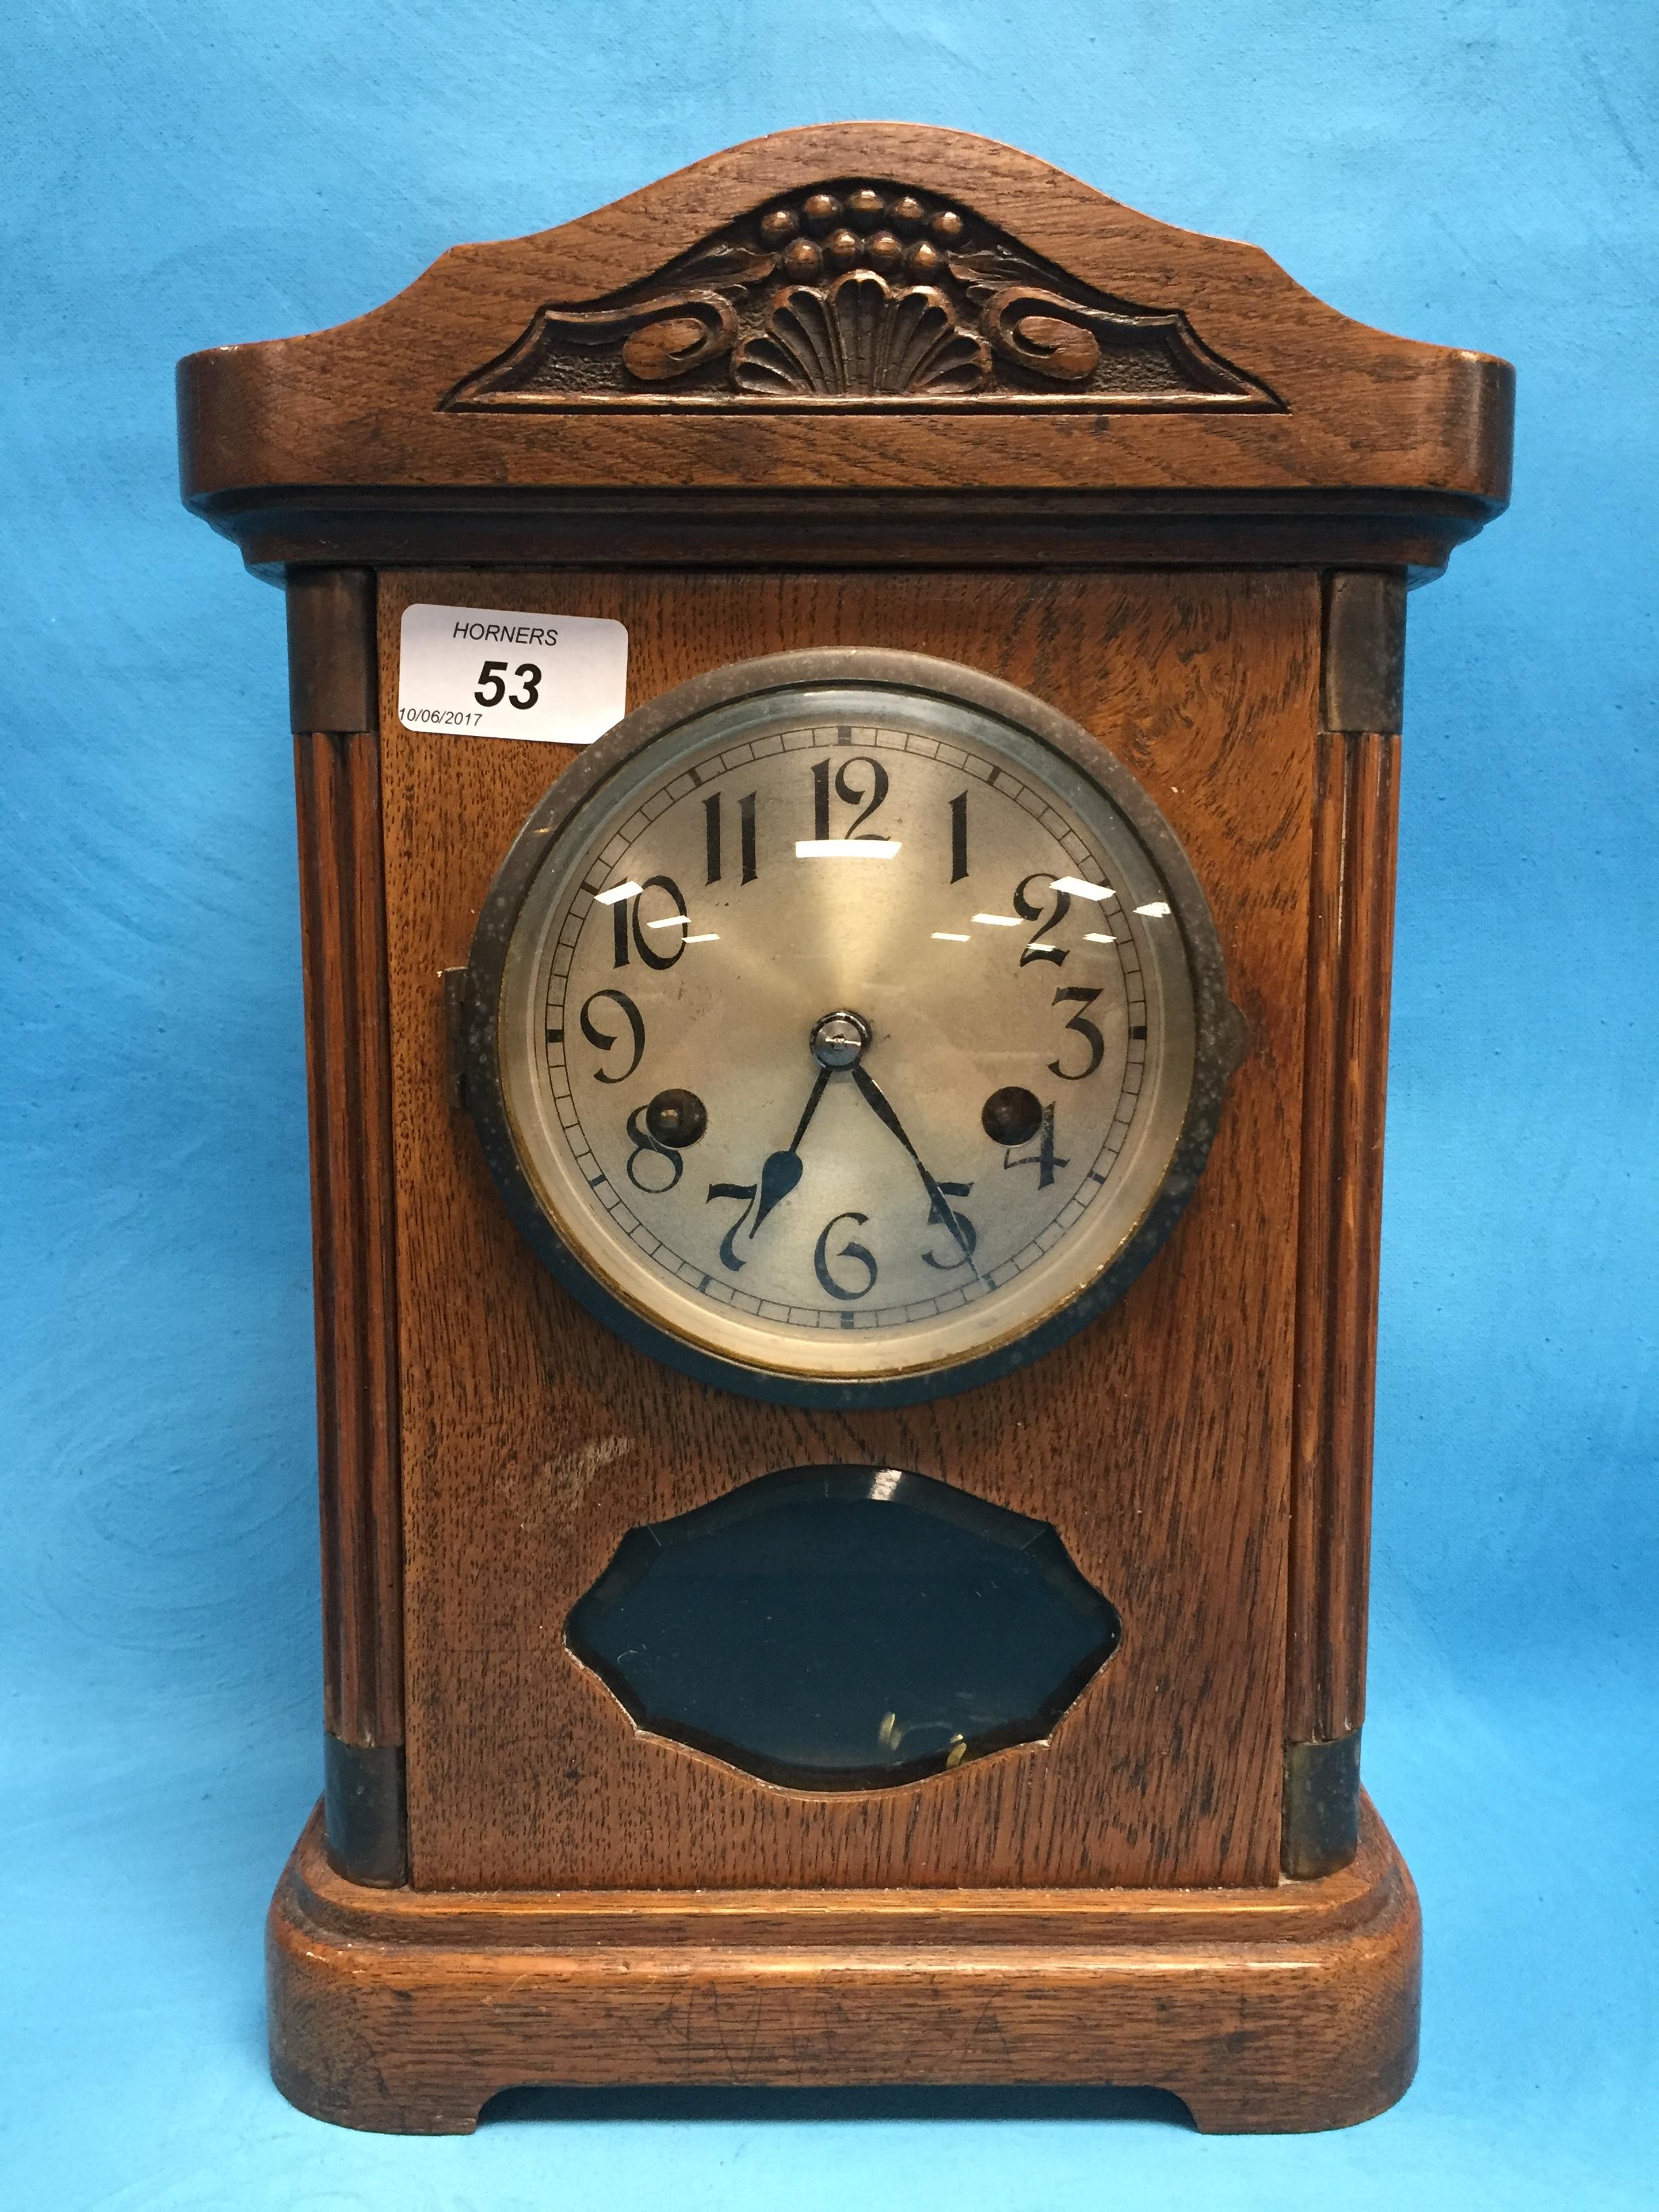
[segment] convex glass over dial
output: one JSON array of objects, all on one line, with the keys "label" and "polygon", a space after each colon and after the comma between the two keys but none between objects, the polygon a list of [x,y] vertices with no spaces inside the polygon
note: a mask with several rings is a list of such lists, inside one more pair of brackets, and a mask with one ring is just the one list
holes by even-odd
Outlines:
[{"label": "convex glass over dial", "polygon": [[1136,783],[1095,739],[1026,694],[951,664],[872,650],[783,655],[717,672],[629,715],[555,787],[512,848],[482,915],[469,978],[468,1094],[495,1175],[521,1228],[566,1284],[623,1334],[706,1380],[805,1403],[896,1402],[965,1387],[1057,1342],[1128,1284],[1172,1225],[1208,1152],[1235,1034],[1208,909],[1172,833]]}]

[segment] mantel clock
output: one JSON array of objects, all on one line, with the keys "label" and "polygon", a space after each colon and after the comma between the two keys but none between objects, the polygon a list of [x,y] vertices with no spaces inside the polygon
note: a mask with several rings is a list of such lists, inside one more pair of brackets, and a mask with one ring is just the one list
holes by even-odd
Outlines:
[{"label": "mantel clock", "polygon": [[269,1996],[276,2079],[305,2110],[365,2129],[459,2131],[515,2083],[1115,2082],[1172,2090],[1204,2129],[1315,2129],[1364,2118],[1401,2094],[1415,2061],[1419,1923],[1407,1872],[1358,1784],[1380,1169],[1404,598],[1504,502],[1512,396],[1504,363],[1370,331],[1316,301],[1255,250],[1164,227],[1011,149],[945,131],[845,124],[746,144],[554,232],[450,252],[394,301],[335,331],[192,356],[179,369],[185,496],[288,595],[312,1115],[326,1683],[325,1790],[272,1905]]}]

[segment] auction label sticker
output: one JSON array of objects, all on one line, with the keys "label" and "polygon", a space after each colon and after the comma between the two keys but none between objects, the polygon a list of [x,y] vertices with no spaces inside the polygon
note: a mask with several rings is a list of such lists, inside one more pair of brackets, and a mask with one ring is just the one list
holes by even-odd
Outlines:
[{"label": "auction label sticker", "polygon": [[580,745],[591,743],[622,718],[625,711],[628,640],[624,624],[613,619],[420,604],[407,607],[401,623],[398,718],[405,728]]}]

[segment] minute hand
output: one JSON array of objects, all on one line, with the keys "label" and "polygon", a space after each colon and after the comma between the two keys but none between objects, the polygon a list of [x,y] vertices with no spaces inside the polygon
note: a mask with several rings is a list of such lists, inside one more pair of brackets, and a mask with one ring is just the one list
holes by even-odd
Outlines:
[{"label": "minute hand", "polygon": [[972,1248],[963,1229],[903,1127],[890,1102],[872,1078],[857,1064],[849,1070],[853,1080],[878,1117],[900,1143],[915,1164],[939,1221],[949,1230],[977,1280],[984,1281],[974,1261]]}]

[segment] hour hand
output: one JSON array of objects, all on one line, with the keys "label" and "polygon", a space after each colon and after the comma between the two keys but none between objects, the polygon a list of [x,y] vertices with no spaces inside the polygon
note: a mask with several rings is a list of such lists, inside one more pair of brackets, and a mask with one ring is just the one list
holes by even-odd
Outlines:
[{"label": "hour hand", "polygon": [[757,1206],[748,1235],[752,1238],[772,1209],[797,1186],[804,1170],[798,1150],[829,1080],[830,1069],[822,1067],[788,1147],[770,1154],[763,1163],[759,1181]]},{"label": "hour hand", "polygon": [[798,1152],[791,1149],[771,1153],[763,1164],[760,1176],[758,1205],[748,1234],[752,1237],[772,1209],[795,1188],[803,1172],[803,1165]]}]

